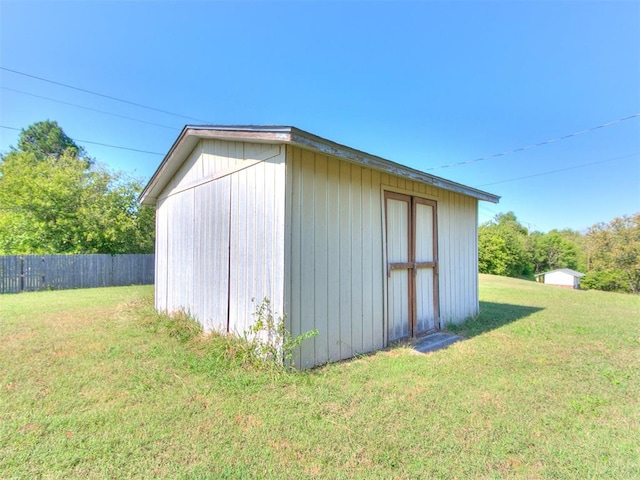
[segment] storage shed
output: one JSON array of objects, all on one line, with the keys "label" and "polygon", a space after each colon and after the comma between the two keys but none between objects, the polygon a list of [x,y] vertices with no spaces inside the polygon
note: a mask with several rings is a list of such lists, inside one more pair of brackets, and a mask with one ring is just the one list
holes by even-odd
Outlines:
[{"label": "storage shed", "polygon": [[568,268],[558,269],[542,273],[536,275],[536,280],[541,283],[559,286],[567,288],[580,289],[580,279],[586,275],[584,274]]},{"label": "storage shed", "polygon": [[478,313],[477,201],[499,202],[498,196],[446,180],[333,142],[293,127],[237,126],[185,126],[140,196],[141,203],[156,206],[156,260],[155,307],[162,311],[188,310],[206,329],[240,334],[248,329],[259,301],[269,297],[273,311],[285,316],[286,326],[294,336],[317,328],[319,335],[304,342],[294,361],[300,368],[315,366],[383,348],[393,341],[433,332],[449,322],[459,322]]}]

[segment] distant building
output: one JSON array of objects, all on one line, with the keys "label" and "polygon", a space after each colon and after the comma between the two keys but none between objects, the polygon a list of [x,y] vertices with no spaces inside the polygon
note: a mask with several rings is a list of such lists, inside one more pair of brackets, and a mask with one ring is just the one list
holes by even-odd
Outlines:
[{"label": "distant building", "polygon": [[542,273],[535,275],[537,282],[569,288],[578,289],[580,288],[580,278],[584,277],[585,274],[569,269],[558,269]]}]

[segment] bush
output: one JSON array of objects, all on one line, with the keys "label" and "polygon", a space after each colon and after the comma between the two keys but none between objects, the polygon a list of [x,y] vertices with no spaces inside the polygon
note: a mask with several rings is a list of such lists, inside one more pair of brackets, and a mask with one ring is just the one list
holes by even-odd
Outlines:
[{"label": "bush", "polygon": [[631,292],[628,283],[621,272],[613,270],[600,270],[590,272],[580,280],[580,285],[582,289],[594,289],[613,292],[622,292],[627,293]]}]

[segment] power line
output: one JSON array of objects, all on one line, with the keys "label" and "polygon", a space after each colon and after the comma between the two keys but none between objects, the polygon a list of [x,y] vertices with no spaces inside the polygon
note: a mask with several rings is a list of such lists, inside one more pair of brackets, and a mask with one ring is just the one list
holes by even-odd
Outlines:
[{"label": "power line", "polygon": [[15,92],[20,94],[42,99],[62,104],[67,105],[112,116],[155,126],[170,129],[175,131],[180,129],[174,127],[138,119],[131,117],[88,107],[43,96],[7,87],[1,86],[0,88],[4,90]]},{"label": "power line", "polygon": [[516,178],[510,179],[478,185],[477,187],[482,187],[504,183],[510,182],[542,176],[551,174],[585,167],[614,161],[632,157],[638,155],[638,152],[633,154],[627,155],[605,160],[587,163],[564,168],[530,175]]},{"label": "power line", "polygon": [[125,150],[154,155],[163,156],[166,154],[162,153],[149,151],[138,149],[127,147],[113,145],[97,142],[85,140],[77,139],[72,139],[78,142],[92,144],[112,148]]},{"label": "power line", "polygon": [[[502,215],[505,213],[501,212],[498,212],[489,208],[485,207],[487,211],[492,213],[493,215],[490,216],[490,220],[488,221],[493,221],[498,215]],[[538,227],[538,225],[532,222],[527,222],[527,221],[520,218],[518,218],[518,222],[522,224],[526,224],[529,231],[531,231],[531,226]],[[479,216],[485,215],[484,216],[488,216],[490,215],[486,212],[483,213],[479,211]],[[480,209],[484,207],[484,205],[479,205]]]},{"label": "power line", "polygon": [[429,171],[444,168],[466,165],[478,162],[496,158],[535,148],[544,145],[553,143],[581,135],[603,128],[609,127],[620,123],[624,121],[640,117],[640,112],[632,115],[609,122],[593,127],[566,135],[523,147],[507,151],[500,153],[478,158],[477,159],[434,167],[426,168],[425,171]]},{"label": "power line", "polygon": [[[155,155],[164,156],[164,153],[155,152],[149,151],[128,147],[119,146],[115,145],[107,144],[99,142],[84,140],[76,138],[69,137],[75,142],[91,144],[112,148],[131,151],[142,153]],[[6,126],[0,125],[0,128],[11,130],[21,131],[22,129]]]},{"label": "power line", "polygon": [[[630,158],[639,154],[638,152],[633,154],[617,157],[610,159],[587,163],[564,168],[521,177],[478,185],[475,187],[482,187],[504,183],[548,175],[551,174],[581,168],[593,165],[599,164]],[[493,213],[497,215],[496,211],[489,208],[485,204],[480,204],[479,208]],[[526,221],[519,219],[520,223],[527,224],[529,232],[531,230],[531,225],[538,227],[535,223]],[[485,215],[489,215],[486,212]]]},{"label": "power line", "polygon": [[203,123],[210,123],[208,121],[164,110],[149,106],[123,99],[100,93],[74,86],[26,73],[0,66],[0,70],[6,71],[45,82],[61,86],[93,95],[98,96],[123,103],[150,110],[173,116],[197,121]]}]

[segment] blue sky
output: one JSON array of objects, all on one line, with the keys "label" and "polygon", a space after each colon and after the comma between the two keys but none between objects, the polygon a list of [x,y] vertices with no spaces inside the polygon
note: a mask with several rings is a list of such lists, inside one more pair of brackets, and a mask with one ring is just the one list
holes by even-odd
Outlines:
[{"label": "blue sky", "polygon": [[[0,69],[0,126],[22,128],[38,120],[54,119],[98,161],[146,179],[153,173],[163,156],[84,143],[88,141],[165,154],[185,123],[292,125],[349,146],[502,196],[499,205],[480,203],[480,221],[486,221],[499,212],[514,211],[522,222],[539,231],[567,228],[582,230],[598,222],[640,211],[640,117],[516,153],[446,168],[435,168],[477,159],[582,131],[640,113],[640,2],[456,2],[375,2],[355,1],[247,2],[102,2],[0,1],[0,67],[178,114],[169,115]],[[0,127],[0,152],[17,143],[18,131]]]}]

